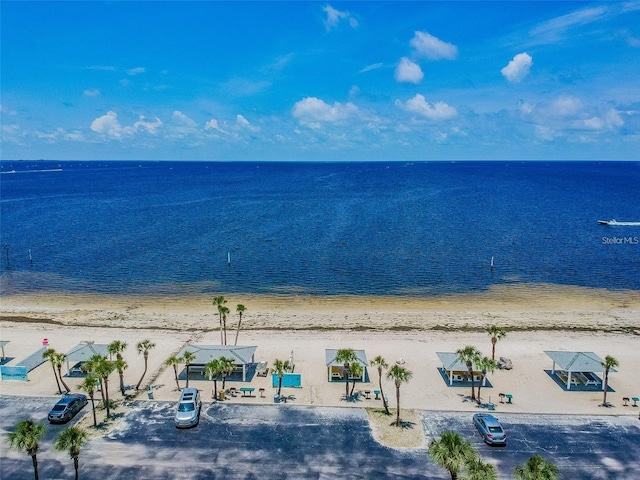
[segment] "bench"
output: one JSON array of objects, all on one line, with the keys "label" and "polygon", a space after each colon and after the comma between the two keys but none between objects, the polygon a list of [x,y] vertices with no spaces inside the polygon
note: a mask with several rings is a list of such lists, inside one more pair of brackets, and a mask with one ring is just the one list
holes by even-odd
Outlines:
[{"label": "bench", "polygon": [[243,397],[247,396],[252,397],[255,389],[254,387],[240,387],[239,390],[242,394]]}]

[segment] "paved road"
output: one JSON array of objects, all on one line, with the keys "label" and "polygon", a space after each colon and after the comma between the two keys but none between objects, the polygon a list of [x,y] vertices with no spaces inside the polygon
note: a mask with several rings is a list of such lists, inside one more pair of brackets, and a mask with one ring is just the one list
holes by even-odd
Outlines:
[{"label": "paved road", "polygon": [[[172,421],[174,404],[159,402],[139,402],[107,437],[92,440],[81,454],[81,478],[108,480],[113,479],[324,479],[345,478],[448,479],[448,474],[429,461],[424,449],[398,451],[383,447],[372,439],[364,410],[347,408],[222,404],[204,407],[199,427],[187,430],[175,430]],[[471,423],[469,413],[426,413],[423,421],[427,435],[437,435],[445,429],[456,430],[471,441],[484,458],[497,464],[501,478],[512,478],[513,467],[535,454],[542,455],[560,466],[563,479],[606,479],[637,480],[640,476],[640,422],[632,417],[581,417],[498,414],[509,433],[509,444],[507,448],[485,446]],[[51,399],[22,399],[0,396],[0,428],[5,431],[13,426],[17,414],[43,420],[52,403]],[[72,474],[72,461],[64,454],[52,450],[51,443],[63,426],[50,426],[39,454],[41,479],[69,478]],[[7,451],[3,444],[0,471],[0,479],[33,479],[31,463],[27,455]]]}]

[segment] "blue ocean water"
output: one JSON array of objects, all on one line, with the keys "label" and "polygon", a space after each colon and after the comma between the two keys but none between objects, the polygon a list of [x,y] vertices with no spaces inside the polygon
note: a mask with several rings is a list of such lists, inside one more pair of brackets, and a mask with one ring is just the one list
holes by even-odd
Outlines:
[{"label": "blue ocean water", "polygon": [[539,283],[640,290],[640,227],[600,226],[596,220],[640,221],[640,162],[562,162],[268,163],[160,162],[4,162],[0,164],[1,231],[0,290],[3,294],[45,291],[70,291],[125,294],[270,293],[428,296],[483,291],[496,284]]}]

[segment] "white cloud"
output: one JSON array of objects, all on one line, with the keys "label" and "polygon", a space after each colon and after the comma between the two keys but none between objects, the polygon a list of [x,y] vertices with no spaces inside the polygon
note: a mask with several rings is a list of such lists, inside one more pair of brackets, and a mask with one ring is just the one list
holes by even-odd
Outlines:
[{"label": "white cloud", "polygon": [[220,127],[217,119],[211,119],[205,123],[205,130],[215,130],[219,131],[223,133],[228,133],[223,130]]},{"label": "white cloud", "polygon": [[457,57],[457,47],[450,43],[445,42],[432,35],[427,32],[416,31],[414,36],[410,43],[410,44],[415,50],[416,55],[420,57],[424,57],[431,60],[447,59],[452,60]]},{"label": "white cloud", "polygon": [[457,116],[457,110],[444,102],[437,102],[433,104],[426,102],[425,97],[420,94],[416,94],[414,97],[403,104],[400,100],[396,100],[395,105],[410,112],[432,120],[445,120],[453,118]]},{"label": "white cloud", "polygon": [[136,68],[129,69],[127,72],[128,75],[133,76],[141,74],[145,72],[145,68],[143,67],[134,67]]},{"label": "white cloud", "polygon": [[521,53],[514,56],[512,60],[501,70],[502,75],[510,82],[519,82],[527,76],[533,63],[532,61],[532,57],[526,53]]},{"label": "white cloud", "polygon": [[93,97],[97,97],[101,95],[101,93],[99,89],[87,89],[82,93],[86,96]]},{"label": "white cloud", "polygon": [[300,123],[308,125],[314,128],[319,128],[319,122],[338,122],[346,119],[358,113],[358,107],[350,102],[343,104],[336,102],[331,106],[322,100],[315,97],[307,97],[295,103],[292,109],[292,114]]},{"label": "white cloud", "polygon": [[562,96],[555,100],[551,105],[549,111],[553,115],[561,117],[573,117],[580,113],[583,109],[583,105],[581,100],[575,97],[571,96]]},{"label": "white cloud", "polygon": [[175,110],[172,115],[172,121],[177,124],[188,127],[196,127],[197,123],[189,117],[182,112]]},{"label": "white cloud", "polygon": [[240,128],[241,129],[248,130],[252,132],[256,132],[260,130],[259,127],[257,127],[251,124],[243,115],[239,114],[236,117],[236,126]]},{"label": "white cloud", "polygon": [[351,28],[358,28],[358,21],[347,11],[341,11],[334,8],[329,5],[322,7],[327,16],[324,22],[327,32],[333,28],[337,27],[341,20],[347,20]]},{"label": "white cloud", "polygon": [[417,84],[423,79],[424,75],[419,65],[411,61],[407,58],[403,57],[397,67],[395,71],[395,78],[397,82],[404,82]]},{"label": "white cloud", "polygon": [[117,113],[109,110],[106,114],[93,120],[89,128],[95,132],[106,136],[113,139],[121,139],[125,137],[131,137],[142,128],[155,135],[157,129],[164,124],[157,116],[154,121],[147,121],[144,116],[140,116],[138,121],[131,126],[122,126],[119,121]]},{"label": "white cloud", "polygon": [[383,65],[383,63],[373,63],[375,64],[368,65],[364,67],[364,68],[357,72],[357,74],[361,74],[364,73],[377,69],[381,68]]}]

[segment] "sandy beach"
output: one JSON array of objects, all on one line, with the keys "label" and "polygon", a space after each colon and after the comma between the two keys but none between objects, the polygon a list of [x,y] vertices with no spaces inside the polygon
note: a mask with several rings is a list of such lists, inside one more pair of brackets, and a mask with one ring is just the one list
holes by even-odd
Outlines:
[{"label": "sandy beach", "polygon": [[[235,305],[241,303],[247,307],[238,345],[256,346],[255,361],[287,360],[293,352],[296,372],[302,374],[302,388],[288,388],[283,391],[295,404],[355,407],[381,407],[381,401],[361,395],[356,402],[343,401],[344,383],[328,381],[324,349],[352,348],[364,350],[369,360],[380,354],[391,364],[398,361],[414,373],[411,381],[401,387],[401,407],[409,409],[478,412],[477,405],[469,400],[470,388],[447,385],[439,372],[440,363],[436,352],[452,352],[471,344],[490,357],[492,344],[485,328],[492,324],[505,328],[508,334],[496,345],[496,357],[507,357],[513,361],[513,370],[498,370],[487,377],[492,386],[481,389],[482,400],[496,404],[496,412],[638,415],[638,408],[624,407],[622,398],[640,396],[640,386],[636,369],[638,341],[640,333],[640,292],[612,292],[566,287],[530,286],[515,288],[498,287],[485,294],[427,299],[387,297],[226,296],[231,313],[228,319],[229,343],[233,343],[236,323]],[[208,296],[178,297],[125,297],[78,295],[4,296],[0,310],[2,325],[0,340],[9,341],[4,350],[12,365],[41,347],[44,338],[57,351],[66,352],[83,340],[105,345],[116,339],[127,342],[125,384],[135,386],[143,371],[143,359],[135,350],[136,343],[148,338],[157,345],[149,354],[149,368],[138,398],[145,400],[147,387],[152,385],[154,400],[176,401],[178,396],[172,369],[164,368],[164,361],[187,345],[220,345],[219,318]],[[549,350],[594,352],[601,357],[612,355],[620,362],[616,372],[610,375],[609,409],[601,406],[603,391],[563,391],[545,371],[552,369],[552,361],[543,351]],[[0,388],[5,395],[56,396],[56,386],[50,366],[46,362],[29,373],[29,382],[2,381]],[[256,388],[252,398],[237,396],[229,402],[273,403],[274,389],[270,377],[253,377],[246,385]],[[210,402],[213,382],[192,373],[190,384],[202,390],[204,399]],[[377,370],[369,370],[369,383],[358,383],[355,391],[378,389]],[[383,389],[395,408],[394,384],[383,378]],[[116,373],[109,384],[112,398],[120,398]],[[498,393],[511,393],[513,404],[501,403]],[[64,377],[73,391],[82,378]],[[242,382],[229,382],[227,386],[243,387]]]}]

